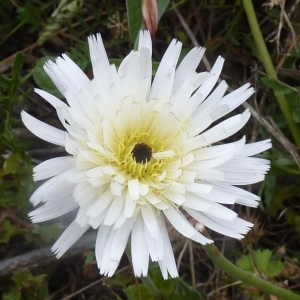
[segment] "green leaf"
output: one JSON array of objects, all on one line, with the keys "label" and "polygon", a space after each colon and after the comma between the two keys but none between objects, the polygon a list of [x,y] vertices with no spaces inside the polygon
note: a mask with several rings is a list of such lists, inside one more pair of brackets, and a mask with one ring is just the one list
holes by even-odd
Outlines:
[{"label": "green leaf", "polygon": [[175,285],[174,296],[168,298],[168,299],[184,300],[206,300],[208,299],[206,295],[204,293],[200,293],[191,289],[191,287],[184,282],[181,278],[177,278],[176,280],[175,278]]},{"label": "green leaf", "polygon": [[265,249],[263,250],[259,250],[253,251],[253,256],[255,264],[257,268],[260,273],[265,273],[265,269],[266,270],[270,259],[272,255],[272,253],[269,249]]},{"label": "green leaf", "polygon": [[157,0],[158,10],[158,18],[160,19],[167,8],[170,2],[170,0],[159,0],[158,2]]},{"label": "green leaf", "polygon": [[266,175],[264,183],[265,190],[264,191],[264,199],[267,206],[270,204],[273,198],[276,186],[277,181],[275,175],[269,173],[269,174]]},{"label": "green leaf", "polygon": [[86,257],[84,263],[84,265],[88,265],[92,263],[93,263],[93,262],[95,259],[95,255],[94,251],[90,251]]},{"label": "green leaf", "polygon": [[[10,79],[5,76],[0,74],[0,87],[2,87],[6,89],[10,89],[9,88],[11,84],[11,79]],[[2,100],[0,97],[0,101]]]},{"label": "green leaf", "polygon": [[21,73],[23,65],[24,59],[22,54],[21,53],[17,53],[17,54],[14,61],[12,69],[12,78],[11,83],[9,89],[9,97],[12,99],[15,93],[17,86],[18,86]]},{"label": "green leaf", "polygon": [[126,3],[127,10],[127,14],[129,30],[129,34],[131,39],[134,44],[136,40],[139,32],[142,26],[143,21],[142,18],[142,12],[141,8],[142,0],[127,0]]},{"label": "green leaf", "polygon": [[3,300],[21,300],[22,298],[20,291],[15,287],[14,287],[10,289],[10,291],[4,294],[3,295]]},{"label": "green leaf", "polygon": [[[284,264],[281,262],[280,258],[275,259],[272,253],[273,252],[268,249],[265,249],[261,250],[257,250],[253,251],[253,262],[259,273],[263,274],[269,277],[272,277],[277,276],[282,272],[284,268]],[[249,255],[243,255],[236,261],[236,265],[242,269],[250,272],[254,272],[250,257]]]},{"label": "green leaf", "polygon": [[236,261],[236,265],[240,268],[247,271],[251,271],[252,273],[253,269],[249,255],[243,255]]},{"label": "green leaf", "polygon": [[31,274],[28,270],[25,270],[12,276],[12,279],[20,290],[22,290],[22,299],[44,299],[48,298],[48,290],[46,282],[46,279],[47,275],[43,274],[35,276]]},{"label": "green leaf", "polygon": [[[131,39],[133,43],[135,43],[137,39],[139,31],[140,31],[143,25],[142,8],[141,9],[142,4],[142,0],[126,0],[127,13],[129,29],[129,34]],[[165,11],[167,7],[169,4],[170,0],[159,0],[158,2],[157,0],[158,12],[158,18],[160,19]]]},{"label": "green leaf", "polygon": [[282,261],[278,260],[276,261],[270,261],[270,263],[268,265],[266,271],[265,269],[265,274],[269,277],[273,277],[277,276],[283,271],[285,267]]},{"label": "green leaf", "polygon": [[174,290],[174,280],[162,280],[161,284],[159,286],[159,291],[165,296],[169,296]]},{"label": "green leaf", "polygon": [[113,287],[116,286],[120,287],[125,288],[130,284],[132,284],[133,279],[131,275],[129,273],[125,272],[126,273],[120,272],[122,273],[115,273],[114,276],[110,277],[107,277],[105,281],[106,283],[107,284]]},{"label": "green leaf", "polygon": [[265,77],[260,77],[261,80],[265,86],[270,88],[274,91],[275,95],[284,95],[293,92],[293,90],[286,86],[282,84],[278,81],[271,78]]},{"label": "green leaf", "polygon": [[141,300],[139,299],[148,300],[153,300],[153,296],[150,293],[147,288],[144,284],[139,284],[137,285],[132,285],[127,288],[123,290],[129,300]]},{"label": "green leaf", "polygon": [[2,225],[5,231],[5,233],[1,235],[0,242],[1,243],[8,243],[10,240],[12,236],[19,234],[23,234],[27,232],[27,230],[23,228],[19,228],[15,226],[12,225],[10,221],[6,219],[7,220],[4,220]]},{"label": "green leaf", "polygon": [[43,68],[44,65],[46,61],[50,60],[54,61],[56,59],[53,57],[43,57],[38,60],[33,70],[33,77],[36,83],[39,87],[40,88],[53,95],[59,98],[62,98],[62,94],[60,92],[56,87],[50,78],[46,73]]},{"label": "green leaf", "polygon": [[4,170],[8,173],[10,173],[15,174],[19,172],[21,167],[22,167],[22,163],[23,161],[22,157],[20,153],[12,153],[7,159],[4,166]]},{"label": "green leaf", "polygon": [[53,33],[57,31],[65,24],[66,24],[70,23],[72,19],[77,15],[83,4],[83,0],[60,0],[58,6],[47,21],[47,23],[39,37],[38,42],[39,45],[43,44]]},{"label": "green leaf", "polygon": [[52,242],[58,238],[61,234],[61,232],[58,226],[53,224],[54,225],[35,225],[31,232],[36,235],[40,236],[44,242],[48,244]]}]

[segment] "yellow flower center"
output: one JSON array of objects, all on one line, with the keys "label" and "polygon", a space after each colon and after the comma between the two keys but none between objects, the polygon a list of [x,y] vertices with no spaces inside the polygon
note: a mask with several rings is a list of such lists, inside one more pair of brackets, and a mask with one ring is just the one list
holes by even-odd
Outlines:
[{"label": "yellow flower center", "polygon": [[[136,131],[131,133],[121,139],[117,143],[117,151],[116,156],[118,160],[117,163],[120,168],[124,170],[134,178],[143,178],[147,177],[156,178],[163,173],[163,166],[169,161],[174,159],[174,155],[159,155],[162,152],[170,152],[168,148],[169,144],[169,139],[164,139],[160,140],[158,137],[157,132],[152,133],[144,132]],[[172,154],[176,151],[171,150]]]}]

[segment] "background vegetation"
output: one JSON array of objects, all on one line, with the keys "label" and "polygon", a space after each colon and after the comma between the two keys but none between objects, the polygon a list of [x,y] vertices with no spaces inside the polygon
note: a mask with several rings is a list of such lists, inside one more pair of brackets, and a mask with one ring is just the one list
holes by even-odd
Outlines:
[{"label": "background vegetation", "polygon": [[[66,0],[1,0],[0,7],[0,227],[0,296],[3,300],[36,299],[154,299],[144,285],[132,275],[130,263],[125,256],[114,278],[106,278],[99,275],[94,257],[93,248],[95,232],[90,232],[58,261],[48,250],[69,222],[68,216],[55,221],[32,225],[27,215],[32,208],[27,200],[38,185],[32,181],[32,167],[48,158],[64,154],[63,150],[46,143],[30,134],[20,121],[20,111],[25,110],[39,119],[57,127],[61,127],[52,108],[33,91],[34,87],[39,87],[61,97],[42,69],[45,58],[54,57],[66,52],[92,78],[92,73],[87,49],[86,36],[101,32],[109,56],[116,64],[132,49],[138,31],[142,23],[139,0],[124,1]],[[299,0],[254,1],[254,7],[267,49],[276,72],[276,76],[270,75],[264,65],[260,47],[250,29],[242,1],[210,0],[195,1],[191,0],[174,1],[158,0],[161,17],[153,44],[153,60],[159,61],[173,36],[183,42],[183,54],[199,43],[207,48],[205,58],[199,67],[199,71],[209,68],[219,54],[227,59],[222,76],[233,89],[248,81],[256,88],[256,94],[244,105],[250,108],[253,116],[241,134],[246,134],[248,142],[272,137],[273,148],[263,155],[272,161],[271,170],[262,184],[245,188],[263,197],[260,207],[255,210],[238,206],[234,208],[241,217],[255,223],[254,227],[244,240],[238,241],[211,232],[222,254],[239,267],[288,290],[300,292],[300,207],[299,203],[300,179],[299,137],[296,132],[300,122],[300,95],[299,91],[300,57],[299,51],[300,9]],[[163,281],[155,265],[151,266],[151,277],[161,294],[161,299],[278,299],[226,274],[212,263],[201,246],[183,238],[170,228],[170,233],[181,279]],[[281,97],[285,98],[292,120],[288,120],[282,109]]]}]

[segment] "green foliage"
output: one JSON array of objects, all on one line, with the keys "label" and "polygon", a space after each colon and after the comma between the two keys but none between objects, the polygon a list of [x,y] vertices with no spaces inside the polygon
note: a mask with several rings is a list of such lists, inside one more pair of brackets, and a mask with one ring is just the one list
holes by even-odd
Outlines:
[{"label": "green foliage", "polygon": [[[16,12],[18,16],[13,20],[9,20],[11,23],[11,27],[6,35],[7,36],[2,37],[1,42],[0,40],[0,45],[6,43],[7,39],[19,31],[23,27],[27,26],[28,32],[32,32],[38,29],[40,25],[41,15],[42,10],[44,9],[44,5],[41,5],[38,10],[37,7],[33,1],[26,1],[23,6],[19,4]],[[1,9],[0,16],[3,11],[6,15],[3,15],[1,19],[7,18],[7,14],[11,8],[11,3],[6,9],[5,6],[8,1],[1,1]],[[4,24],[0,28],[6,25],[3,21],[1,24]]]},{"label": "green foliage", "polygon": [[182,279],[178,278],[176,279],[162,280],[157,286],[161,297],[157,298],[152,295],[144,284],[132,285],[125,289],[124,290],[128,300],[135,300],[144,299],[151,300],[155,299],[164,300],[205,300],[208,298],[203,294],[201,294],[196,291],[193,291]]},{"label": "green foliage", "polygon": [[267,173],[265,180],[262,185],[259,194],[261,195],[263,191],[264,197],[264,202],[260,202],[260,206],[263,210],[264,209],[264,205],[268,206],[271,202],[273,198],[275,192],[276,184],[276,176],[273,174],[269,173],[268,175]]},{"label": "green foliage", "polygon": [[271,78],[265,77],[261,77],[260,79],[265,86],[272,89],[276,95],[285,95],[293,92],[293,90],[288,86],[284,84],[277,80],[275,80]]},{"label": "green foliage", "polygon": [[30,3],[29,1],[25,2],[24,6],[19,6],[17,10],[17,15],[18,13],[17,19],[20,21],[19,26],[22,24],[22,26],[26,24],[28,27],[29,32],[33,32],[38,29],[39,29],[40,25],[41,17],[41,12],[45,7],[46,6],[42,5],[38,8],[34,3]]},{"label": "green foliage", "polygon": [[[267,281],[271,281],[276,282],[276,277],[280,275],[285,268],[285,264],[281,261],[281,257],[272,254],[272,252],[268,249],[262,249],[260,250],[255,250],[248,255],[243,255],[236,261],[236,265],[240,268],[244,270],[262,277]],[[246,284],[242,284],[240,287],[247,290],[247,294],[251,295],[251,299],[260,300],[266,299],[266,295],[252,287]]]},{"label": "green foliage", "polygon": [[11,277],[15,285],[11,287],[9,291],[4,294],[2,299],[5,300],[31,300],[29,299],[43,300],[48,297],[48,289],[46,281],[46,275],[45,274],[34,276],[27,270],[16,274]]},{"label": "green foliage", "polygon": [[35,224],[33,230],[32,228],[31,233],[37,236],[41,239],[42,239],[44,244],[49,244],[56,240],[61,235],[61,231],[56,224],[50,225],[44,225],[46,224],[39,225]]},{"label": "green foliage", "polygon": [[[128,18],[129,34],[132,42],[135,43],[137,39],[139,31],[142,29],[143,23],[141,7],[142,5],[142,0],[126,0],[127,14]],[[159,0],[161,1],[157,1],[158,11],[158,15],[159,19],[160,19],[169,4],[170,0]]]},{"label": "green foliage", "polygon": [[47,38],[52,34],[62,27],[64,25],[70,22],[70,21],[78,12],[81,8],[83,4],[83,0],[60,0],[58,7],[55,10],[52,14],[45,27],[39,37],[38,42],[40,45],[44,43]]},{"label": "green foliage", "polygon": [[[14,236],[20,234],[25,234],[27,233],[27,229],[23,228],[18,228],[17,226],[13,226],[10,220],[4,220],[2,225],[2,229],[0,232],[1,233],[0,240],[0,244],[3,243],[8,243],[11,239]],[[4,232],[1,232],[2,231]]]},{"label": "green foliage", "polygon": [[142,18],[142,14],[141,10],[142,0],[127,0],[126,2],[127,10],[128,22],[129,30],[129,34],[132,42],[135,43],[136,40],[140,29],[142,28],[143,21]]},{"label": "green foliage", "polygon": [[144,284],[140,284],[136,285],[132,285],[125,289],[124,290],[125,293],[127,297],[127,299],[132,300],[140,300],[138,299],[152,300],[154,299],[150,292]]},{"label": "green foliage", "polygon": [[197,291],[192,290],[190,286],[185,283],[183,279],[179,278],[164,280],[162,276],[159,268],[156,264],[152,264],[149,271],[150,277],[158,290],[160,295],[159,298],[153,296],[144,284],[132,285],[123,290],[129,300],[137,300],[141,299],[154,300],[205,300],[208,298],[204,294]]},{"label": "green foliage", "polygon": [[22,54],[17,54],[13,64],[11,78],[0,74],[0,85],[2,88],[0,91],[0,140],[1,138],[0,151],[1,156],[0,159],[1,166],[0,173],[0,207],[6,208],[11,205],[17,206],[20,212],[24,213],[27,206],[27,201],[28,189],[32,180],[29,176],[31,169],[30,161],[24,151],[26,147],[26,144],[19,141],[12,135],[12,130],[19,122],[14,113],[14,107],[23,101],[27,94],[27,91],[20,95],[17,89],[23,83],[24,79],[21,75],[24,60]]},{"label": "green foliage", "polygon": [[284,270],[284,266],[283,262],[279,259],[275,259],[273,255],[272,257],[272,253],[269,249],[265,249],[263,250],[257,250],[253,251],[253,253],[252,257],[249,255],[242,255],[236,262],[237,266],[244,270],[254,273],[255,273],[256,269],[259,273],[259,274],[264,275],[271,278],[277,276]]}]

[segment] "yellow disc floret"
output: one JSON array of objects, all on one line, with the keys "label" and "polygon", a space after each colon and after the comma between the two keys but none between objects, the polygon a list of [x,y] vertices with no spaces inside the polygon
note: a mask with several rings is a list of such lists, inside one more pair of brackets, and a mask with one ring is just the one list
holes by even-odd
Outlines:
[{"label": "yellow disc floret", "polygon": [[[116,157],[118,159],[117,163],[119,167],[126,171],[126,173],[132,176],[132,178],[142,178],[150,176],[152,178],[157,178],[163,171],[163,166],[168,162],[174,158],[174,155],[163,155],[157,159],[156,153],[170,152],[168,148],[170,140],[168,139],[159,139],[157,132],[150,133],[137,131],[128,134],[118,141]],[[175,154],[174,150],[171,152]]]}]

